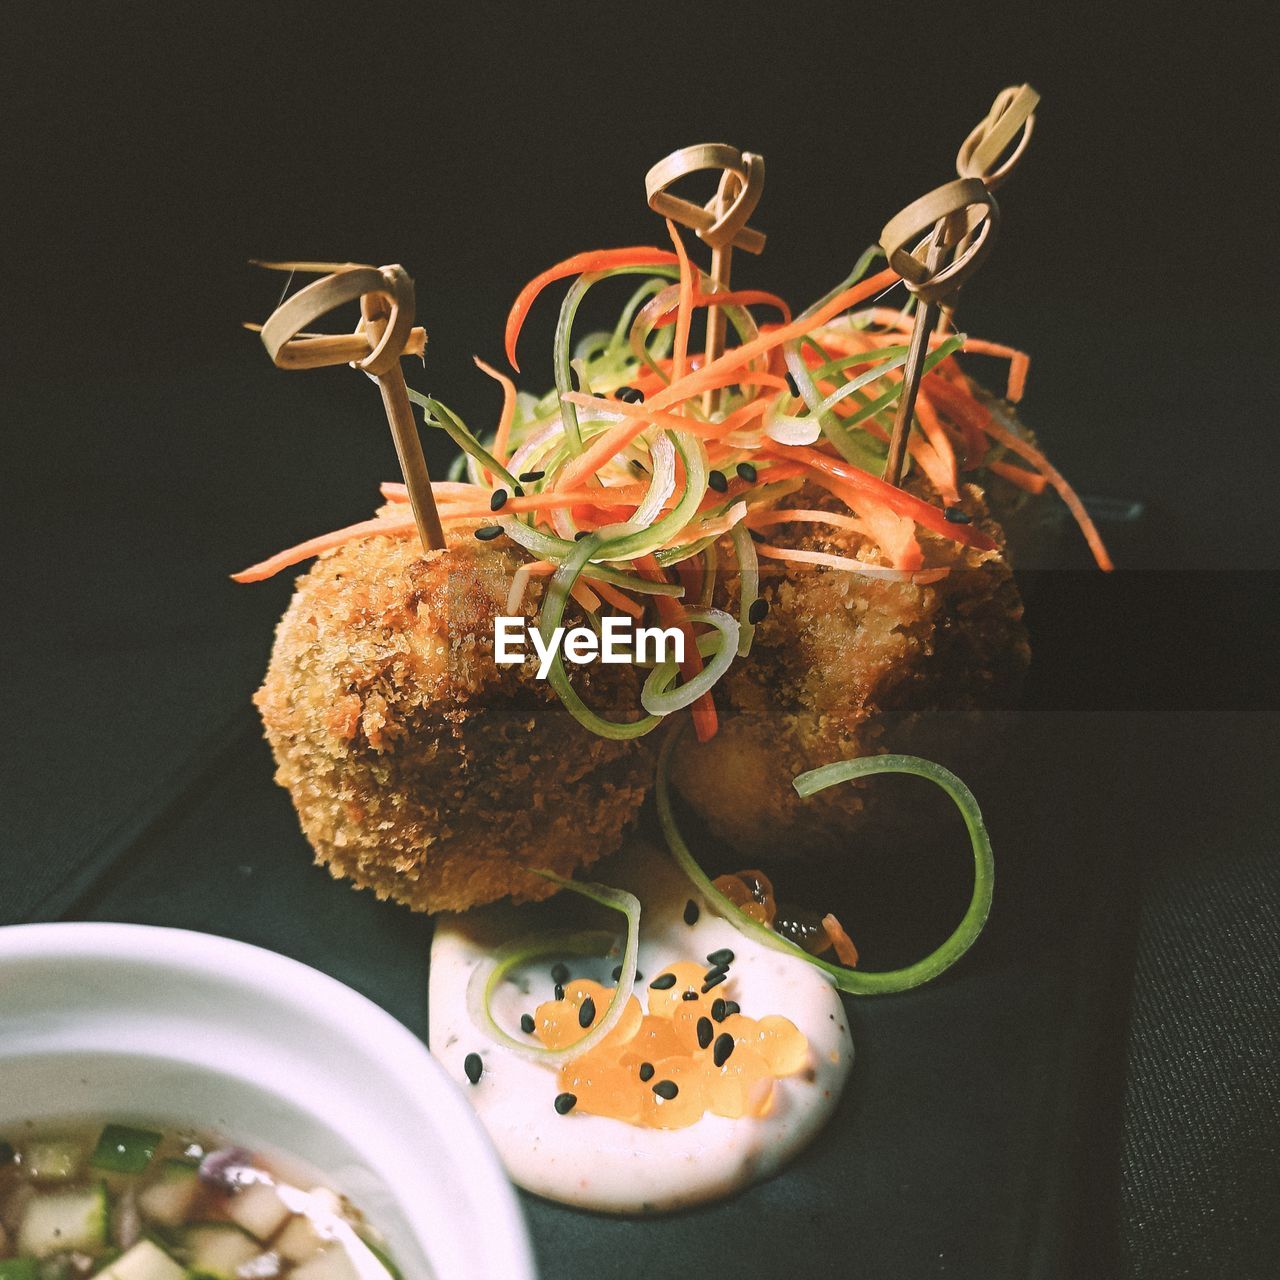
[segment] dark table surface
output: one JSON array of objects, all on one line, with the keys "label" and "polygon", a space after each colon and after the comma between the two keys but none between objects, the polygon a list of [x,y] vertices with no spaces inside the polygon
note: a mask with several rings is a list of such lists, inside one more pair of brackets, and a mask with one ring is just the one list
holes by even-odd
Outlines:
[{"label": "dark table surface", "polygon": [[[1277,698],[1259,602],[1278,585],[1268,574],[1124,571],[1110,579],[1082,567],[1023,577],[1037,659],[1009,766],[982,794],[997,852],[1000,884],[992,923],[976,950],[943,982],[901,997],[850,1002],[858,1058],[847,1096],[831,1127],[788,1173],[725,1204],[652,1224],[606,1220],[525,1198],[540,1261],[549,1276],[664,1274],[671,1256],[708,1269],[731,1256],[767,1275],[826,1259],[856,1258],[867,1274],[897,1276],[1211,1275],[1228,1258],[1237,1277],[1266,1275],[1277,1251],[1277,995]],[[350,890],[314,868],[249,706],[288,582],[249,590],[228,585],[223,541],[246,536],[235,496],[187,485],[128,509],[139,478],[102,473],[77,502],[82,522],[68,522],[56,487],[41,499],[52,517],[43,537],[82,566],[75,583],[52,583],[30,557],[18,562],[22,611],[7,639],[5,790],[9,827],[0,855],[0,922],[99,918],[172,925],[238,937],[291,955],[347,981],[425,1036],[429,921]],[[915,883],[909,859],[887,895],[888,909],[944,924],[965,890],[960,879]],[[191,433],[241,399],[224,374],[216,401],[181,392]],[[1111,530],[1121,555],[1140,557],[1151,522]],[[323,452],[340,424],[316,419],[316,448]],[[149,408],[160,423],[171,408],[162,387]],[[78,539],[98,518],[115,536]],[[209,508],[231,506],[225,535]],[[279,383],[248,376],[269,399]]]},{"label": "dark table surface", "polygon": [[[500,324],[517,284],[571,251],[660,237],[638,194],[643,170],[669,148],[716,135],[766,154],[771,182],[759,215],[770,249],[734,278],[802,301],[822,293],[896,208],[948,176],[958,141],[1000,85],[1030,78],[1046,96],[1031,156],[1006,191],[1000,246],[965,296],[964,324],[1036,355],[1026,413],[1059,464],[1086,492],[1145,502],[1141,521],[1108,529],[1122,572],[1105,580],[1078,565],[1025,582],[1037,659],[1009,766],[982,791],[1000,868],[995,911],[984,939],[943,982],[906,996],[850,1004],[858,1055],[847,1097],[828,1132],[786,1174],[723,1205],[653,1224],[607,1221],[526,1199],[527,1217],[547,1276],[740,1274],[1253,1280],[1280,1270],[1280,859],[1275,626],[1278,557],[1271,302],[1258,291],[1256,232],[1273,213],[1250,151],[1269,87],[1268,42],[1242,18],[1158,6],[1030,6],[1012,1],[932,10],[904,62],[900,13],[832,3],[731,6],[735,32],[726,46],[715,5],[674,7],[661,41],[639,32],[630,6],[555,9],[397,5],[386,36],[353,35],[352,7],[291,6],[24,6],[8,16],[2,78],[19,231],[7,267],[14,333],[5,340],[4,621],[0,636],[5,834],[0,840],[0,922],[104,918],[187,926],[261,943],[336,974],[423,1034],[430,922],[349,891],[312,865],[249,708],[290,581],[236,589],[226,573],[309,534],[362,518],[395,461],[368,387],[344,369],[293,378],[271,369],[238,322],[266,315],[280,287],[244,269],[251,255],[404,261],[417,276],[430,362],[411,379],[485,423],[497,401],[470,354],[497,358]],[[873,906],[928,931],[951,910],[963,859],[932,865],[914,850]],[[528,386],[545,385],[554,305],[530,322]],[[352,67],[377,48],[377,90]]]}]

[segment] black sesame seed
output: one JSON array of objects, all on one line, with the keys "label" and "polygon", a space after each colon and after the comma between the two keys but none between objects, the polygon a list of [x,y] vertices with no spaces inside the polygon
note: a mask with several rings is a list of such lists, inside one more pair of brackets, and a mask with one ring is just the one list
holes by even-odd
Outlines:
[{"label": "black sesame seed", "polygon": [[728,480],[721,471],[712,469],[709,473],[707,479],[708,486],[713,490],[720,493],[727,492],[728,486]]},{"label": "black sesame seed", "polygon": [[643,403],[645,399],[644,393],[636,387],[624,386],[617,389],[614,396],[619,400],[634,404]]},{"label": "black sesame seed", "polygon": [[661,1080],[652,1086],[654,1093],[664,1100],[673,1100],[678,1094],[679,1090],[677,1085],[674,1081],[668,1080]]},{"label": "black sesame seed", "polygon": [[564,1092],[556,1096],[554,1100],[554,1107],[557,1113],[561,1115],[566,1115],[573,1109],[577,1101],[576,1095],[568,1092]]},{"label": "black sesame seed", "polygon": [[726,1017],[740,1013],[740,1006],[736,1001],[730,1000],[726,1000],[725,1007]]},{"label": "black sesame seed", "polygon": [[768,614],[770,607],[768,601],[760,596],[751,603],[748,612],[748,621],[753,625],[757,625],[763,621]]},{"label": "black sesame seed", "polygon": [[[622,970],[622,965],[620,964],[613,968],[612,973],[612,980],[616,982],[620,981]],[[638,982],[643,979],[643,975],[638,969],[635,974],[634,981]]]},{"label": "black sesame seed", "polygon": [[735,1042],[732,1035],[726,1032],[716,1037],[713,1049],[713,1061],[716,1067],[722,1067],[734,1050]]},{"label": "black sesame seed", "polygon": [[554,990],[554,999],[557,1001],[562,1001],[566,995],[562,984],[556,983]]},{"label": "black sesame seed", "polygon": [[682,1001],[690,1002],[698,1000],[698,993],[690,989],[683,992],[681,997]]},{"label": "black sesame seed", "polygon": [[518,479],[522,482],[535,482],[545,477],[545,470],[534,470],[525,472],[519,474]]},{"label": "black sesame seed", "polygon": [[702,985],[700,993],[705,994],[725,981],[727,976],[726,972],[722,971],[714,971],[713,976],[708,976]]},{"label": "black sesame seed", "polygon": [[506,488],[497,488],[491,495],[489,504],[491,511],[495,512],[501,510],[508,500],[508,494]]},{"label": "black sesame seed", "polygon": [[490,526],[483,526],[476,529],[473,536],[478,540],[485,541],[491,541],[502,535],[503,531],[501,526],[495,525]]},{"label": "black sesame seed", "polygon": [[748,483],[754,483],[757,479],[757,471],[754,465],[748,462],[740,462],[736,468],[736,472],[739,478]]},{"label": "black sesame seed", "polygon": [[691,899],[687,901],[683,914],[683,918],[686,925],[693,926],[698,920],[700,913],[699,907],[695,901]]},{"label": "black sesame seed", "polygon": [[524,490],[520,484],[515,485],[513,490],[514,496],[519,497],[525,496]]},{"label": "black sesame seed", "polygon": [[648,1062],[641,1062],[638,1072],[641,1082],[647,1082],[652,1078],[655,1073],[655,1068],[653,1064]]},{"label": "black sesame seed", "polygon": [[581,391],[582,387],[580,375],[576,368],[570,367],[570,378],[571,386],[574,391]]},{"label": "black sesame seed", "polygon": [[708,969],[704,975],[704,982],[727,976],[728,970],[728,965],[715,965]]},{"label": "black sesame seed", "polygon": [[466,1055],[464,1062],[464,1071],[469,1082],[473,1085],[478,1084],[483,1072],[483,1063],[481,1057],[478,1053],[473,1052]]},{"label": "black sesame seed", "polygon": [[579,530],[575,535],[575,541],[581,541],[591,535],[589,530]]},{"label": "black sesame seed", "polygon": [[667,990],[673,987],[676,982],[676,976],[672,973],[666,972],[657,976],[649,985],[651,990]]},{"label": "black sesame seed", "polygon": [[954,506],[949,506],[944,508],[944,517],[952,523],[965,524],[971,523],[971,516],[961,508]]},{"label": "black sesame seed", "polygon": [[696,1026],[697,1039],[700,1048],[705,1049],[710,1045],[714,1036],[713,1026],[711,1020],[705,1016],[698,1019]]},{"label": "black sesame seed", "polygon": [[707,955],[706,959],[709,964],[717,967],[726,966],[732,963],[735,957],[735,953],[730,948],[721,948]]},{"label": "black sesame seed", "polygon": [[800,396],[800,391],[797,382],[792,374],[789,371],[785,376],[788,388],[792,396]]},{"label": "black sesame seed", "polygon": [[533,1034],[536,1026],[534,1018],[530,1014],[526,1013],[521,1016],[520,1023],[521,1030],[527,1034]]},{"label": "black sesame seed", "polygon": [[578,1017],[579,1023],[582,1028],[587,1028],[591,1026],[594,1021],[596,1013],[596,1008],[595,1003],[592,997],[588,996],[582,1003],[579,1008]]},{"label": "black sesame seed", "polygon": [[567,965],[562,962],[558,962],[551,968],[550,973],[554,983],[559,984],[563,984],[569,981],[571,974]]},{"label": "black sesame seed", "polygon": [[723,1022],[727,1015],[726,1002],[723,998],[716,998],[713,1002],[711,1012],[711,1016],[716,1023]]}]

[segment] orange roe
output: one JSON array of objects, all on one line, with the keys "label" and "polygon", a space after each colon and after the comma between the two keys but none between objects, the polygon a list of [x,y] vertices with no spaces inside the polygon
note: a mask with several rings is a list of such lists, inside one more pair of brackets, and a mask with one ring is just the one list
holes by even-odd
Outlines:
[{"label": "orange roe", "polygon": [[[773,1014],[757,1019],[741,1014],[725,997],[723,983],[703,992],[710,964],[682,960],[663,970],[647,988],[647,1013],[634,994],[628,998],[622,1017],[599,1044],[559,1068],[558,1089],[575,1097],[574,1111],[612,1118],[642,1127],[668,1129],[688,1127],[708,1112],[731,1119],[766,1116],[773,1105],[776,1079],[803,1071],[811,1059],[807,1039],[789,1019]],[[539,1004],[534,1015],[534,1033],[547,1048],[563,1049],[578,1041],[605,1016],[615,989],[583,978],[563,983],[563,997]],[[760,876],[763,886],[749,878],[737,882],[758,907],[766,894],[772,911],[772,887]]]}]

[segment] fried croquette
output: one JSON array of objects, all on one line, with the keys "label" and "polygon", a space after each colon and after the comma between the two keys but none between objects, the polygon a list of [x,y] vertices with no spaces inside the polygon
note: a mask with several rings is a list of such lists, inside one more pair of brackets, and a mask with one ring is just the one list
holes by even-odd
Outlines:
[{"label": "fried croquette", "polygon": [[[547,897],[555,888],[526,869],[544,868],[566,876],[617,848],[652,784],[653,748],[648,740],[616,743],[585,731],[562,706],[549,684],[533,679],[533,664],[499,667],[494,658],[493,617],[504,612],[517,556],[464,534],[451,536],[448,551],[423,553],[416,539],[382,537],[352,542],[321,558],[304,577],[279,625],[265,682],[255,697],[278,768],[276,778],[289,792],[317,859],[336,876],[422,911],[458,911],[509,895],[518,900]],[[575,687],[604,715],[623,720],[638,716],[640,679],[631,666],[594,664],[574,670]],[[523,605],[527,616],[535,613],[540,592],[531,587]]]},{"label": "fried croquette", "polygon": [[[1005,728],[1001,711],[1014,703],[1030,658],[1020,597],[1002,549],[983,552],[922,534],[927,565],[950,570],[931,584],[788,563],[780,572],[761,560],[761,593],[772,607],[756,629],[750,656],[733,664],[715,689],[721,728],[706,744],[683,736],[672,776],[685,801],[706,820],[710,829],[745,855],[829,858],[846,853],[871,813],[883,819],[881,797],[903,795],[883,782],[836,787],[802,801],[790,783],[797,773],[835,761],[888,751],[925,755],[971,777]],[[862,535],[798,522],[769,535],[780,544],[878,562]],[[976,485],[963,486],[963,515],[1001,543],[1002,534]],[[825,494],[808,491],[787,501],[793,507],[832,506]],[[722,586],[726,606],[737,596],[732,576]]]}]

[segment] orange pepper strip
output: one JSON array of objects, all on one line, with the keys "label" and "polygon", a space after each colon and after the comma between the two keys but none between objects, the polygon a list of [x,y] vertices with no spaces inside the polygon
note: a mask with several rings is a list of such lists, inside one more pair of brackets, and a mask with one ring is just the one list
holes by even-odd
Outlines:
[{"label": "orange pepper strip", "polygon": [[505,466],[507,459],[507,445],[514,418],[517,392],[513,380],[496,370],[476,355],[474,362],[481,370],[500,383],[504,392],[504,403],[492,450],[494,458]]},{"label": "orange pepper strip", "polygon": [[[687,682],[702,669],[702,660],[697,648],[696,638],[681,601],[671,596],[657,595],[653,601],[662,625],[679,627],[685,638],[685,659],[680,668],[683,677]],[[718,727],[718,719],[712,695],[709,691],[696,700],[690,708],[696,736],[699,742],[705,742],[715,735]],[[652,553],[638,558],[633,562],[638,573],[649,581],[663,582],[667,580]]]},{"label": "orange pepper strip", "polygon": [[511,366],[519,372],[515,351],[521,328],[534,301],[548,285],[568,277],[622,266],[671,265],[679,261],[674,254],[648,245],[589,251],[577,254],[540,273],[523,288],[513,304],[506,323],[505,334],[505,352]]}]

